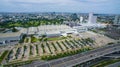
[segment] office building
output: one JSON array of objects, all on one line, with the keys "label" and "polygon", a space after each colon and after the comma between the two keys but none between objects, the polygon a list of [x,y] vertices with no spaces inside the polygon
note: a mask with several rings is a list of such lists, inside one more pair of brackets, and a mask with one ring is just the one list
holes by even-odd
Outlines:
[{"label": "office building", "polygon": [[97,16],[94,16],[93,13],[89,13],[88,24],[95,23],[97,22]]},{"label": "office building", "polygon": [[80,19],[80,23],[84,22],[83,21],[83,17],[81,15]]}]

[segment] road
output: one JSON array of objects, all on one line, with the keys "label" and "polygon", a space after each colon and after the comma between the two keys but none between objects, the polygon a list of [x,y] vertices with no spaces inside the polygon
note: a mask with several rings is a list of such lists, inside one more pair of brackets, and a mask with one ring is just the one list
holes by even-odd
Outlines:
[{"label": "road", "polygon": [[108,54],[115,52],[120,51],[120,44],[115,44],[111,45],[108,45],[104,47],[99,48],[86,52],[78,54],[71,56],[66,57],[54,60],[48,61],[42,62],[44,63],[39,63],[39,61],[35,63],[31,63],[33,64],[22,66],[25,67],[71,67],[78,64],[91,60],[96,58],[101,57]]}]

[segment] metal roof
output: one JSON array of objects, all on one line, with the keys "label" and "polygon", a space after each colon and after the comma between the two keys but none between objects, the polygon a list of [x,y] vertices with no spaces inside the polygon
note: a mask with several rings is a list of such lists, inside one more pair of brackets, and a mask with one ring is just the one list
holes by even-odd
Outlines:
[{"label": "metal roof", "polygon": [[17,37],[18,35],[18,37],[22,34],[19,32],[15,32],[17,33],[0,33],[0,38],[13,37]]}]

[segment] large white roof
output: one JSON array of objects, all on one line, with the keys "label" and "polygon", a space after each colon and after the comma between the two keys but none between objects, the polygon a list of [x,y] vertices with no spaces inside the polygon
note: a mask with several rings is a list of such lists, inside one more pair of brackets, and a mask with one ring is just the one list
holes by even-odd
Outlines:
[{"label": "large white roof", "polygon": [[27,29],[27,33],[30,34],[34,34],[38,32],[38,28],[36,27],[30,27]]},{"label": "large white roof", "polygon": [[50,33],[54,32],[52,33],[56,33],[57,30],[57,34],[59,30],[59,32],[62,31],[71,30],[72,28],[66,25],[42,25],[37,27],[32,27],[28,28],[27,32],[28,30],[28,34],[39,34]]}]

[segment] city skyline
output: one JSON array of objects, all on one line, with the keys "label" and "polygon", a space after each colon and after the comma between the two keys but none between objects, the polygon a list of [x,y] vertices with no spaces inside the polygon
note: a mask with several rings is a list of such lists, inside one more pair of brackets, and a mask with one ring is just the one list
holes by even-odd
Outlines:
[{"label": "city skyline", "polygon": [[1,0],[0,5],[0,12],[72,12],[87,13],[91,12],[98,13],[113,14],[120,14],[119,10],[120,10],[119,6],[120,2],[119,0],[113,1],[115,0],[99,0],[101,1],[93,0],[59,0],[55,1],[51,0]]}]

